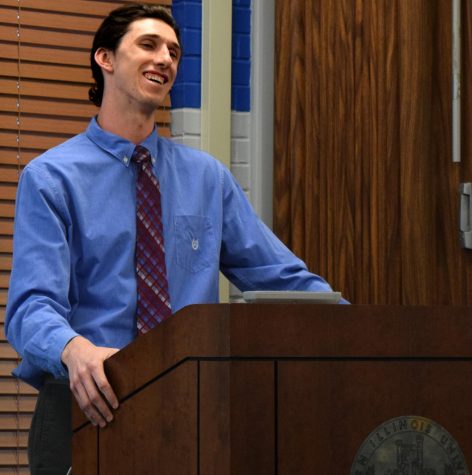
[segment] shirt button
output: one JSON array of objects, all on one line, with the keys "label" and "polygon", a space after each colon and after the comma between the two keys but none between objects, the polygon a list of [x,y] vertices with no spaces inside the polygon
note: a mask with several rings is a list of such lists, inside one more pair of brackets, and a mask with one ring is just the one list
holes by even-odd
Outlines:
[{"label": "shirt button", "polygon": [[123,159],[123,161],[126,165],[128,163],[129,159],[126,155]]},{"label": "shirt button", "polygon": [[199,242],[198,239],[192,239],[192,248],[194,251],[198,250],[199,246]]}]

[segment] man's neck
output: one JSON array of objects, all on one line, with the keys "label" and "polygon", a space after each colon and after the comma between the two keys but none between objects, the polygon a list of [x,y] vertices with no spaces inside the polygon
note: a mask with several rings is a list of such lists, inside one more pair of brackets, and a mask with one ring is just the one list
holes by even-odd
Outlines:
[{"label": "man's neck", "polygon": [[155,126],[154,111],[146,113],[139,113],[135,111],[128,111],[121,113],[117,113],[110,108],[103,104],[98,114],[97,120],[101,128],[114,134],[124,138],[135,144],[141,143],[144,139],[150,135]]}]

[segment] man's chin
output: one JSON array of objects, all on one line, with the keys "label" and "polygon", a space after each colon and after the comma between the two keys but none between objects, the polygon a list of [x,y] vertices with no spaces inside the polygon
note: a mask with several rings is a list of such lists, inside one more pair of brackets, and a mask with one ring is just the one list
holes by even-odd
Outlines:
[{"label": "man's chin", "polygon": [[158,109],[163,105],[164,101],[165,98],[159,99],[154,98],[150,99],[148,97],[148,100],[142,102],[141,105],[143,112],[147,114],[153,113],[154,111]]},{"label": "man's chin", "polygon": [[167,93],[164,95],[154,96],[150,98],[148,103],[153,109],[157,109],[161,107],[164,103]]}]

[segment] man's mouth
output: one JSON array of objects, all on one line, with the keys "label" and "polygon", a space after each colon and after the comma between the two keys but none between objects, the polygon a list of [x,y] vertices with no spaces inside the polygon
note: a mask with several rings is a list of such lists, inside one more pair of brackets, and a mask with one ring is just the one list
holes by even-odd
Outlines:
[{"label": "man's mouth", "polygon": [[161,85],[165,84],[167,81],[168,80],[164,77],[155,73],[147,72],[143,74],[147,79],[153,82],[157,83]]}]

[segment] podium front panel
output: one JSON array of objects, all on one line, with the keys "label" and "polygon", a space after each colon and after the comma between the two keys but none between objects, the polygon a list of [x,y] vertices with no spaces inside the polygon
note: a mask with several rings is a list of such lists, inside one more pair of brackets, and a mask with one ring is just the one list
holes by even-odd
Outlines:
[{"label": "podium front panel", "polygon": [[99,429],[90,424],[88,424],[73,436],[73,455],[72,459],[74,474],[94,474],[97,472],[98,462],[98,443]]},{"label": "podium front panel", "polygon": [[[278,399],[279,437],[278,474],[295,474],[321,473],[329,475],[349,474],[355,465],[356,456],[364,458],[363,463],[357,464],[359,475],[370,473],[403,473],[397,463],[397,455],[392,447],[402,443],[406,444],[408,439],[429,441],[434,450],[449,452],[447,460],[453,466],[457,448],[450,440],[451,435],[462,451],[465,459],[472,464],[472,435],[471,431],[472,413],[471,395],[472,385],[472,361],[440,361],[430,360],[408,361],[398,360],[339,361],[283,361],[278,364],[279,371],[278,380],[279,395]],[[414,433],[405,438],[405,428],[401,426],[410,416],[419,416],[439,425],[447,431],[433,434],[428,424],[419,424]],[[373,471],[375,463],[366,459],[377,450],[384,450],[386,459],[384,469]],[[419,473],[466,473],[459,470],[434,472],[438,467],[430,467],[426,459]],[[415,457],[419,460],[426,458],[425,448],[415,449]],[[358,451],[367,442],[367,450]]]}]

